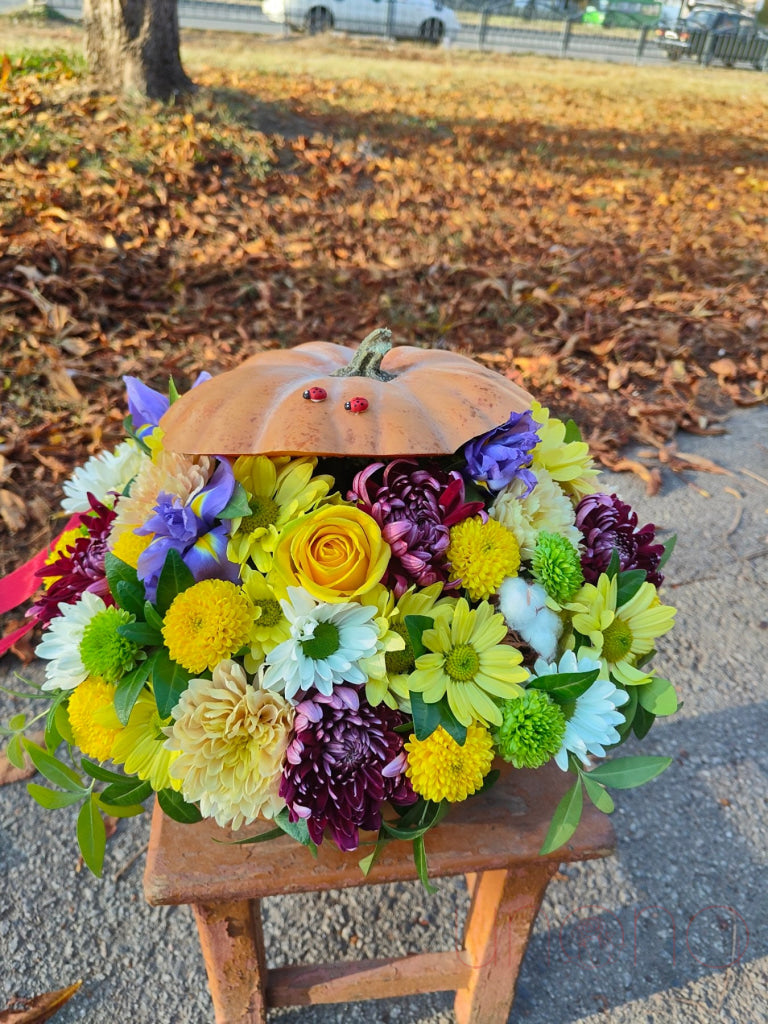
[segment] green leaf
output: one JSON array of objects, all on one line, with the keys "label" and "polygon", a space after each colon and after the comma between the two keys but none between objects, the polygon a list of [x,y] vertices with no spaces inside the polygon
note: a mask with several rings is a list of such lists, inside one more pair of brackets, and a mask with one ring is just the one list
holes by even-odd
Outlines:
[{"label": "green leaf", "polygon": [[557,806],[548,831],[540,851],[541,855],[552,852],[560,847],[570,839],[578,826],[581,816],[583,805],[583,800],[581,779],[579,777],[573,787],[567,791]]},{"label": "green leaf", "polygon": [[645,710],[656,716],[666,716],[676,713],[678,706],[677,694],[671,682],[667,679],[660,677],[654,677],[650,682],[637,688],[639,703]]},{"label": "green leaf", "polygon": [[659,562],[658,568],[662,568],[666,564],[674,550],[678,539],[676,534],[674,534],[664,543],[664,551]]},{"label": "green leaf", "polygon": [[633,756],[615,759],[597,766],[590,771],[590,777],[604,785],[614,788],[623,789],[635,788],[647,782],[661,774],[672,762],[672,757],[653,756]]},{"label": "green leaf", "polygon": [[367,877],[380,855],[384,847],[389,841],[388,837],[380,832],[373,849],[371,853],[360,859],[358,863],[362,874]]},{"label": "green leaf", "polygon": [[117,627],[118,634],[135,643],[143,647],[161,646],[164,640],[160,631],[144,622],[132,622],[122,624]]},{"label": "green leaf", "polygon": [[124,582],[133,587],[144,587],[139,580],[135,569],[115,556],[112,552],[107,552],[105,559],[105,569],[107,579],[111,593],[116,597],[118,584]]},{"label": "green leaf", "polygon": [[586,792],[593,805],[604,813],[608,814],[612,813],[615,807],[614,801],[606,789],[587,774],[582,772],[580,774]]},{"label": "green leaf", "polygon": [[474,795],[478,795],[490,789],[497,781],[500,776],[500,771],[497,769],[492,769],[484,778],[481,787],[476,791]]},{"label": "green leaf", "polygon": [[647,578],[645,570],[638,569],[619,573],[618,577],[617,596],[617,607],[620,607],[628,602],[638,591]]},{"label": "green leaf", "polygon": [[116,818],[124,818],[136,816],[145,812],[145,808],[142,804],[123,806],[105,804],[101,798],[99,798],[98,805],[100,810],[104,813]]},{"label": "green leaf", "polygon": [[143,619],[143,609],[145,600],[144,589],[141,584],[134,584],[124,580],[120,580],[117,584],[117,592],[114,596],[116,597],[118,605],[139,619]]},{"label": "green leaf", "polygon": [[116,772],[106,768],[84,757],[80,761],[83,771],[91,777],[97,780],[111,783],[118,782],[124,782],[128,780],[127,776],[120,772]]},{"label": "green leaf", "polygon": [[182,693],[186,690],[192,674],[171,659],[167,651],[163,649],[155,653],[152,673],[154,693],[160,717],[165,718],[170,716]]},{"label": "green leaf", "polygon": [[655,715],[648,711],[638,702],[638,704],[633,722],[633,730],[637,739],[643,739],[649,732],[655,720]]},{"label": "green leaf", "polygon": [[440,717],[440,724],[444,729],[455,741],[459,746],[463,746],[466,740],[467,732],[467,727],[457,720],[446,700],[437,701]]},{"label": "green leaf", "polygon": [[18,713],[11,717],[8,723],[9,728],[14,732],[19,732],[24,729],[26,722],[26,715],[22,713]]},{"label": "green leaf", "polygon": [[81,780],[75,772],[41,747],[29,740],[24,738],[23,745],[33,763],[40,774],[54,784],[69,792],[87,793],[87,789],[83,787]]},{"label": "green leaf", "polygon": [[407,840],[411,840],[423,835],[438,823],[447,814],[450,804],[446,801],[437,802],[425,801],[421,814],[416,823],[411,827],[404,824],[405,819],[401,819],[400,824],[394,825],[382,820],[381,828],[389,837]]},{"label": "green leaf", "polygon": [[157,791],[158,802],[163,812],[169,817],[176,821],[186,824],[192,824],[202,820],[202,816],[197,806],[186,802],[180,793],[170,788]]},{"label": "green leaf", "polygon": [[[638,702],[637,692],[639,688],[635,686],[624,689],[630,699],[624,704],[617,708],[624,717],[624,722],[616,726],[617,731],[621,738],[619,743],[623,742],[631,730],[636,713]],[[614,744],[615,747],[620,744]]]},{"label": "green leaf", "polygon": [[77,835],[79,847],[86,865],[96,877],[101,877],[106,846],[106,831],[103,819],[99,810],[97,793],[92,793],[90,799],[84,803],[78,816],[77,825]]},{"label": "green leaf", "polygon": [[563,441],[565,444],[582,441],[582,435],[580,430],[576,423],[571,418],[565,422],[565,432]]},{"label": "green leaf", "polygon": [[145,800],[153,793],[152,787],[148,781],[143,781],[136,778],[125,778],[120,782],[114,782],[106,787],[100,794],[100,799],[117,807],[141,804]]},{"label": "green leaf", "polygon": [[179,399],[180,395],[172,375],[169,378],[168,392],[169,398],[169,403],[173,404]]},{"label": "green leaf", "polygon": [[61,693],[54,701],[48,710],[46,717],[46,723],[44,737],[47,750],[53,752],[58,749],[62,741],[74,746],[74,738],[72,733],[66,706],[67,693]]},{"label": "green leaf", "polygon": [[584,693],[595,681],[599,674],[600,668],[588,671],[550,674],[531,678],[529,685],[533,688],[547,692],[557,704],[571,703]]},{"label": "green leaf", "polygon": [[160,652],[155,652],[143,661],[134,669],[128,673],[118,682],[115,693],[114,700],[115,711],[121,724],[126,725],[130,717],[131,712],[146,682],[152,674]]},{"label": "green leaf", "polygon": [[16,768],[21,770],[25,767],[24,754],[22,743],[22,736],[18,733],[13,735],[8,744],[5,751],[6,756],[10,764]]},{"label": "green leaf", "polygon": [[156,605],[159,613],[164,616],[177,595],[192,586],[195,581],[191,571],[183,561],[179,552],[174,549],[170,549],[167,555],[158,580]]},{"label": "green leaf", "polygon": [[217,518],[224,520],[230,520],[239,517],[245,517],[251,515],[251,509],[245,489],[240,483],[236,483],[232,496],[227,504],[222,511],[217,514]]},{"label": "green leaf", "polygon": [[418,876],[425,890],[430,894],[437,892],[437,887],[430,882],[428,874],[428,867],[423,835],[419,835],[413,841],[413,851],[414,861]]},{"label": "green leaf", "polygon": [[618,549],[614,548],[613,547],[609,563],[604,573],[611,579],[618,574],[620,567],[620,559]]},{"label": "green leaf", "polygon": [[84,793],[64,792],[57,790],[53,790],[31,782],[27,784],[27,792],[38,804],[47,809],[56,809],[72,805],[83,800]]},{"label": "green leaf", "polygon": [[214,838],[215,842],[225,845],[247,845],[270,841],[281,837],[286,834],[282,828],[278,827],[247,838],[235,840],[222,840]]},{"label": "green leaf", "polygon": [[411,691],[409,694],[413,719],[413,727],[417,739],[424,740],[432,734],[441,723],[441,714],[437,703],[426,703],[420,693]]},{"label": "green leaf", "polygon": [[426,647],[422,644],[422,637],[424,630],[434,627],[434,619],[428,616],[410,615],[404,616],[404,623],[406,627],[414,654],[415,659],[428,652]]},{"label": "green leaf", "polygon": [[147,601],[144,604],[144,618],[148,625],[149,625],[161,632],[164,624],[163,619],[160,615],[157,610],[151,602]]},{"label": "green leaf", "polygon": [[300,843],[308,848],[314,857],[317,857],[317,846],[311,838],[309,834],[308,825],[306,819],[299,819],[295,822],[291,822],[289,816],[289,812],[287,808],[283,808],[274,819],[277,825],[287,834]]}]

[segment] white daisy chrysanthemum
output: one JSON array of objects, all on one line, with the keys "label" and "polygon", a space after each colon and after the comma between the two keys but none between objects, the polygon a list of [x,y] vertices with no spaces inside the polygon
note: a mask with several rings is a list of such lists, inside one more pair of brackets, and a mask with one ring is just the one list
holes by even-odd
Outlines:
[{"label": "white daisy chrysanthemum", "polygon": [[562,535],[577,547],[582,537],[575,525],[575,511],[572,503],[561,487],[543,467],[536,467],[536,487],[525,497],[526,484],[518,478],[499,492],[489,510],[489,514],[512,532],[518,541],[521,558],[528,562],[533,556],[539,532],[543,530]]},{"label": "white daisy chrysanthemum", "polygon": [[[566,728],[562,746],[553,759],[562,771],[568,770],[568,752],[574,753],[582,763],[587,764],[590,755],[605,757],[605,747],[619,742],[620,736],[615,727],[625,721],[624,715],[615,709],[627,702],[629,698],[627,692],[618,688],[608,678],[598,678],[583,694],[576,699],[569,715],[566,709]],[[578,657],[573,651],[568,651],[555,663],[548,663],[541,659],[536,660],[533,671],[535,677],[560,673],[589,672],[601,667],[600,661],[589,657]]]},{"label": "white daisy chrysanthemum", "polygon": [[559,616],[547,606],[547,593],[540,584],[527,582],[520,577],[511,577],[503,581],[499,589],[499,607],[509,628],[518,633],[527,644],[546,660],[551,660],[555,655],[558,641],[562,631],[562,622]]},{"label": "white daisy chrysanthemum", "polygon": [[35,651],[37,656],[47,660],[45,681],[40,688],[45,691],[60,690],[71,690],[88,677],[88,672],[83,663],[80,651],[80,643],[87,626],[98,613],[105,610],[106,605],[98,595],[85,591],[75,604],[59,604],[60,615],[52,619]]},{"label": "white daisy chrysanthemum", "polygon": [[120,444],[113,452],[104,451],[90,458],[81,466],[77,468],[63,486],[65,497],[62,502],[62,509],[69,514],[91,511],[87,496],[90,492],[100,502],[111,505],[110,494],[121,494],[137,473],[146,460],[146,456],[138,445],[131,439]]},{"label": "white daisy chrysanthemum", "polygon": [[374,619],[376,607],[347,603],[332,603],[318,602],[302,588],[288,587],[288,600],[281,600],[280,604],[290,625],[290,637],[272,650],[265,658],[266,669],[262,684],[265,689],[284,691],[286,699],[292,700],[299,691],[305,691],[314,686],[321,693],[329,697],[335,685],[343,683],[358,685],[365,684],[367,676],[358,663],[376,654],[379,632]]}]

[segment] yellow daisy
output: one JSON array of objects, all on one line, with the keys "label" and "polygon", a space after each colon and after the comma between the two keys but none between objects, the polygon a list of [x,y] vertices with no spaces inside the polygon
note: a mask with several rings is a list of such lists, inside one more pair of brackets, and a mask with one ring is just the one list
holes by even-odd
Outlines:
[{"label": "yellow daisy", "polygon": [[318,461],[313,457],[291,458],[287,456],[259,456],[240,456],[233,465],[234,478],[245,488],[251,511],[250,515],[234,519],[227,554],[230,560],[242,565],[250,559],[259,571],[265,573],[270,569],[275,548],[283,527],[313,509],[328,493],[334,482],[333,477],[326,475],[313,476]]},{"label": "yellow daisy", "polygon": [[114,763],[123,766],[126,773],[138,776],[143,781],[149,781],[154,791],[170,787],[178,791],[181,787],[181,781],[171,776],[170,767],[178,756],[178,752],[166,749],[166,729],[173,719],[160,717],[153,694],[145,689],[140,694],[132,710],[127,724],[116,739],[112,749],[111,758]]},{"label": "yellow daisy", "polygon": [[419,741],[413,734],[405,745],[407,756],[406,774],[411,781],[413,789],[427,800],[457,802],[462,801],[482,787],[484,778],[490,770],[494,756],[492,739],[489,731],[484,725],[472,724],[468,726],[465,744],[459,745],[440,725],[427,739]]},{"label": "yellow daisy", "polygon": [[655,587],[646,581],[625,604],[617,607],[618,577],[609,578],[606,574],[601,574],[596,585],[586,583],[566,607],[573,612],[572,627],[589,640],[591,647],[582,646],[578,654],[599,659],[617,683],[628,685],[640,685],[651,681],[651,674],[636,667],[637,661],[654,649],[656,639],[669,631],[673,627],[676,608],[661,604]]},{"label": "yellow daisy", "polygon": [[509,699],[520,696],[523,691],[519,685],[528,678],[529,673],[521,664],[522,656],[514,647],[502,643],[508,631],[503,615],[496,613],[488,602],[481,602],[476,609],[470,610],[467,600],[460,598],[452,609],[440,609],[436,615],[434,628],[424,630],[422,642],[429,652],[416,659],[415,668],[408,681],[410,691],[421,693],[426,703],[434,703],[446,696],[451,710],[460,723],[469,726],[473,720],[498,725],[502,722],[501,712],[494,698]]},{"label": "yellow daisy", "polygon": [[290,636],[290,626],[274,590],[261,573],[247,566],[242,569],[243,591],[250,601],[253,608],[253,620],[248,641],[250,649],[245,655],[243,661],[246,671],[253,675],[264,661],[267,654]]},{"label": "yellow daisy", "polygon": [[[361,598],[361,604],[376,605],[380,616],[373,620],[377,625],[381,619],[386,619],[388,644],[384,653],[384,672],[369,676],[366,686],[366,698],[371,707],[383,703],[394,709],[410,710],[408,680],[415,664],[415,658],[405,621],[406,616],[433,616],[436,608],[455,606],[455,598],[448,597],[440,598],[444,585],[438,582],[420,590],[411,587],[397,600],[389,589],[380,584]],[[399,644],[392,641],[393,635],[399,639]]]},{"label": "yellow daisy", "polygon": [[561,420],[551,416],[549,411],[534,401],[531,411],[534,421],[538,424],[540,441],[533,451],[532,469],[537,476],[540,469],[546,469],[552,478],[563,486],[564,490],[578,500],[597,489],[595,480],[599,472],[595,467],[589,453],[589,446],[583,441],[565,442],[566,426]]}]

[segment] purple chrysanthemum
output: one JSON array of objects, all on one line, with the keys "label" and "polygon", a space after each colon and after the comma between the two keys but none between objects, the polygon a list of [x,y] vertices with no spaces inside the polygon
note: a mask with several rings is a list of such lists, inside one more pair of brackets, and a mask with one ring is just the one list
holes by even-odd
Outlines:
[{"label": "purple chrysanthemum", "polygon": [[655,524],[648,524],[638,529],[638,515],[615,494],[595,493],[584,497],[576,509],[576,526],[583,533],[584,549],[582,556],[582,569],[586,581],[594,584],[602,572],[608,568],[614,548],[618,553],[620,570],[642,569],[646,571],[648,581],[658,587],[665,577],[657,570],[665,547],[661,544],[655,544]]},{"label": "purple chrysanthemum", "polygon": [[95,593],[108,605],[114,604],[105,575],[105,557],[107,550],[107,540],[116,512],[96,499],[90,492],[87,496],[92,512],[80,516],[80,525],[88,529],[88,535],[76,539],[70,550],[36,573],[40,577],[59,577],[40,597],[27,614],[44,625],[60,614],[59,604],[74,604],[85,591]]},{"label": "purple chrysanthemum", "polygon": [[287,749],[279,793],[287,804],[291,821],[306,819],[311,840],[320,845],[326,829],[338,847],[344,851],[357,849],[359,840],[358,829],[378,830],[381,823],[381,810],[385,800],[406,806],[417,799],[403,770],[383,774],[403,750],[403,737],[394,729],[406,720],[402,714],[383,705],[372,708],[356,688],[338,685],[329,696],[319,694],[296,705],[293,737]]},{"label": "purple chrysanthemum", "polygon": [[463,453],[466,461],[466,474],[474,480],[485,484],[491,492],[497,493],[515,479],[519,479],[527,486],[523,498],[532,491],[536,483],[536,478],[530,467],[533,450],[539,441],[538,426],[533,419],[530,410],[519,414],[513,412],[506,423],[472,440],[465,445]]},{"label": "purple chrysanthemum", "polygon": [[450,527],[470,516],[479,514],[486,518],[483,502],[465,502],[464,483],[459,473],[439,469],[427,470],[410,460],[400,459],[387,464],[374,463],[356,475],[347,497],[376,520],[392,553],[383,582],[399,598],[413,583],[422,588],[439,581],[447,583],[450,567],[446,553],[449,543]]}]

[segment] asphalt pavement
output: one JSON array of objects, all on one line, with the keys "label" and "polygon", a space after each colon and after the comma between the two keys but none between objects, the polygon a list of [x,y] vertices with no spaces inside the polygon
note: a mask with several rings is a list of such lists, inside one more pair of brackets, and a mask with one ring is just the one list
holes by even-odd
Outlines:
[{"label": "asphalt pavement", "polygon": [[[669,566],[664,600],[679,607],[677,627],[663,642],[657,666],[673,679],[684,704],[674,717],[657,723],[645,742],[621,751],[672,755],[674,764],[659,779],[637,790],[616,792],[617,853],[606,860],[568,866],[551,883],[522,968],[511,1024],[764,1024],[768,1019],[768,893],[765,886],[768,767],[765,664],[768,611],[768,407],[732,414],[721,437],[678,436],[678,449],[692,457],[708,459],[722,472],[663,473],[662,494],[649,499],[638,477],[606,475],[603,480],[666,533],[678,531],[679,543]],[[14,994],[29,997],[83,980],[82,988],[54,1017],[58,1024],[204,1024],[213,1020],[192,914],[188,908],[149,908],[142,897],[142,870],[150,816],[122,821],[109,843],[103,880],[78,869],[74,813],[45,811],[30,800],[21,781],[0,788],[0,1010]],[[413,883],[265,900],[265,931],[270,966],[451,948],[467,907],[463,880],[444,880],[433,897]],[[272,1011],[269,1019],[304,1024],[451,1024],[452,996],[447,993],[363,1003]],[[0,662],[0,683],[11,686],[18,664],[9,656]],[[0,718],[21,708],[20,700],[0,695]],[[25,670],[39,679],[40,667]]]}]

